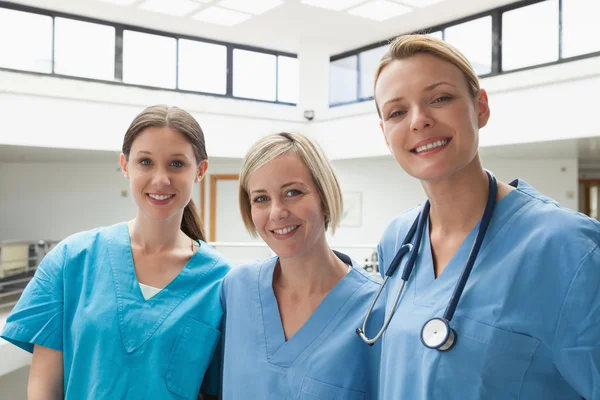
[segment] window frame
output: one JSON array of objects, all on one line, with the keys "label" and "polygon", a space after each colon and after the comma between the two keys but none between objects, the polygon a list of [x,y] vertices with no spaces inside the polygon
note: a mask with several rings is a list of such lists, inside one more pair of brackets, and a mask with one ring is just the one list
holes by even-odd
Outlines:
[{"label": "window frame", "polygon": [[[247,45],[221,41],[207,38],[152,29],[66,13],[19,4],[5,2],[0,0],[0,8],[47,16],[52,18],[52,58],[51,62],[52,68],[52,73],[21,70],[0,67],[0,71],[5,71],[21,73],[32,75],[51,76],[79,81],[94,82],[112,85],[191,94],[196,94],[214,97],[225,98],[291,106],[296,106],[298,103],[279,101],[278,94],[279,77],[276,71],[274,78],[276,82],[276,101],[249,98],[245,98],[233,96],[233,50],[237,49],[272,55],[276,57],[277,63],[279,56],[298,58],[297,54]],[[55,73],[54,68],[55,61],[54,57],[55,51],[55,21],[56,17],[115,27],[115,71],[113,80],[105,80],[85,77],[81,77]],[[175,75],[176,88],[172,89],[128,83],[123,82],[123,32],[126,30],[176,39],[177,53]],[[179,89],[179,39],[183,39],[224,46],[226,47],[226,94]]]}]

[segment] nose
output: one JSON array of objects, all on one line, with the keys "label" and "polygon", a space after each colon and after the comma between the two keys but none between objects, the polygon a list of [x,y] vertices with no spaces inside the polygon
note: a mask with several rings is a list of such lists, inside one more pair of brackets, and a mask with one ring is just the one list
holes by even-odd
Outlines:
[{"label": "nose", "polygon": [[287,208],[283,202],[276,200],[271,202],[270,217],[271,221],[278,221],[286,218],[289,216],[289,212]]},{"label": "nose", "polygon": [[165,169],[161,168],[157,168],[154,174],[152,179],[152,183],[153,185],[158,187],[169,186],[170,184],[170,178],[168,173]]},{"label": "nose", "polygon": [[427,107],[415,106],[412,113],[411,124],[410,128],[412,132],[421,132],[426,129],[434,127],[434,122],[433,118],[429,115]]}]

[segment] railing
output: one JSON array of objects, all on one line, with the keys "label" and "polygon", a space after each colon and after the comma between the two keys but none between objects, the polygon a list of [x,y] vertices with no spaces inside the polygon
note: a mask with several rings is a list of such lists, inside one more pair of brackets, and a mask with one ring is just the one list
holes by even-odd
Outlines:
[{"label": "railing", "polygon": [[[58,241],[39,240],[41,241],[10,241],[0,242],[0,312],[9,311],[16,304],[27,284],[33,276],[40,262]],[[271,249],[263,242],[212,242],[209,244],[220,252],[235,265],[240,265],[255,260],[268,258],[275,255]],[[335,250],[345,253],[356,261],[367,271],[378,277],[378,268],[376,246],[368,244],[356,244],[350,245],[338,244],[330,246]]]}]

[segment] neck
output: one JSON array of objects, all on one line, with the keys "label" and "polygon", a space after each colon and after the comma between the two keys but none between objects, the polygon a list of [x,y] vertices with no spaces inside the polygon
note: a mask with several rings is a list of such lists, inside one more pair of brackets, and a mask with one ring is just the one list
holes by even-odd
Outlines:
[{"label": "neck", "polygon": [[348,270],[348,266],[341,261],[333,252],[329,247],[323,237],[323,242],[313,248],[306,254],[291,258],[279,259],[279,268],[276,268],[273,279],[273,284],[288,291],[294,292],[304,296],[309,296],[313,294],[323,294],[327,293],[344,277]]},{"label": "neck", "polygon": [[180,228],[181,220],[181,216],[159,221],[151,220],[139,211],[137,217],[128,223],[132,246],[133,244],[147,253],[156,253],[171,250],[182,245],[185,236]]},{"label": "neck", "polygon": [[440,232],[449,234],[457,232],[470,231],[483,214],[487,200],[489,187],[488,178],[482,166],[478,155],[470,164],[449,178],[432,182],[422,182],[423,186],[431,205],[430,212],[430,225]]}]

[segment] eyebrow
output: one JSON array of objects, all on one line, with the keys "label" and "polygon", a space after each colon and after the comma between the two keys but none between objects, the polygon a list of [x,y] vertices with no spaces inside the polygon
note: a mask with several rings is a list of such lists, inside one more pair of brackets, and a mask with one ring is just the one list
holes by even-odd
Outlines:
[{"label": "eyebrow", "polygon": [[[448,85],[453,87],[456,88],[456,86],[448,82],[444,81],[440,81],[432,84],[424,88],[425,91],[429,91],[432,90],[441,85]],[[397,102],[404,99],[402,98],[404,97],[396,97],[394,98],[389,100],[383,104],[382,109],[388,104],[391,103]]]},{"label": "eyebrow", "polygon": [[[292,181],[284,184],[281,186],[281,189],[283,189],[293,185],[296,184],[306,187],[306,185],[301,182],[296,181]],[[252,190],[251,194],[258,193],[266,193],[267,191],[263,189]]]},{"label": "eyebrow", "polygon": [[[176,153],[171,155],[173,157],[183,157],[187,158],[187,155],[186,155],[182,153]],[[152,155],[152,153],[148,151],[142,151],[144,150],[137,152],[140,154],[145,154]]]}]

